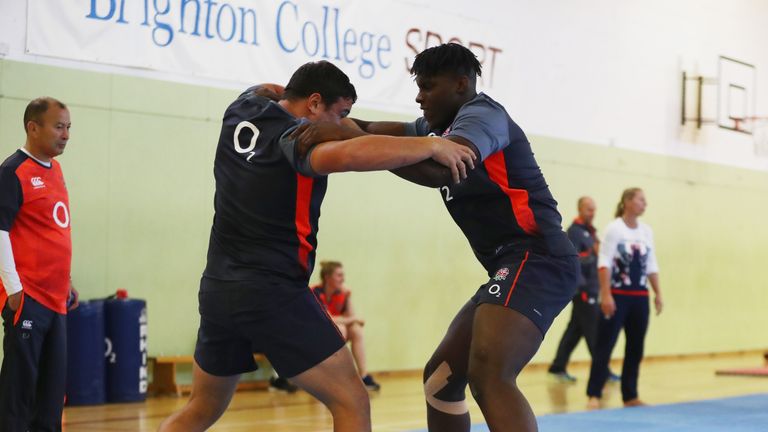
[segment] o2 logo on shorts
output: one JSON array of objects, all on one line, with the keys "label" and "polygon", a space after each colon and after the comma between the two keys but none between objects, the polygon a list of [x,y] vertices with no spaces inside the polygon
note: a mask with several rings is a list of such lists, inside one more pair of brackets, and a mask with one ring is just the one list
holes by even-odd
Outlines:
[{"label": "o2 logo on shorts", "polygon": [[496,284],[492,284],[488,289],[489,294],[490,294],[498,298],[500,297],[501,288],[500,285]]},{"label": "o2 logo on shorts", "polygon": [[70,220],[68,210],[66,206],[62,201],[58,201],[54,206],[53,211],[53,218],[55,223],[60,227],[64,229],[68,228]]},{"label": "o2 logo on shorts", "polygon": [[[244,154],[248,153],[246,161],[250,162],[255,153],[254,149],[255,149],[257,140],[260,134],[260,130],[253,124],[247,121],[241,121],[236,127],[234,133],[234,148],[237,153]],[[243,128],[250,129],[253,134],[247,147],[243,147],[240,145],[239,136]]]}]

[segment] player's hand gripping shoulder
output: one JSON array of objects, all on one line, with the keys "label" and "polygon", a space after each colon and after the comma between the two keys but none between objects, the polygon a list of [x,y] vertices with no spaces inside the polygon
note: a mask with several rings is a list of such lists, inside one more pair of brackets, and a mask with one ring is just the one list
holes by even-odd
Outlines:
[{"label": "player's hand gripping shoulder", "polygon": [[474,162],[476,159],[476,153],[469,147],[444,138],[436,137],[425,137],[432,141],[432,159],[450,169],[453,181],[457,183],[466,178],[469,170],[474,169]]},{"label": "player's hand gripping shoulder", "polygon": [[253,94],[263,97],[267,98],[276,102],[280,100],[284,93],[285,89],[282,85],[268,83],[264,83],[253,87],[251,90]]}]

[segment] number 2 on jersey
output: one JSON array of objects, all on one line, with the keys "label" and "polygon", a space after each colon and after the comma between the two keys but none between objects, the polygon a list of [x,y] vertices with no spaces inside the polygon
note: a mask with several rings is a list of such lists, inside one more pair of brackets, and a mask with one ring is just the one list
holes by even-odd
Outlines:
[{"label": "number 2 on jersey", "polygon": [[439,189],[443,192],[445,192],[445,196],[444,198],[447,203],[453,199],[453,196],[451,196],[450,189],[448,186],[443,186]]}]

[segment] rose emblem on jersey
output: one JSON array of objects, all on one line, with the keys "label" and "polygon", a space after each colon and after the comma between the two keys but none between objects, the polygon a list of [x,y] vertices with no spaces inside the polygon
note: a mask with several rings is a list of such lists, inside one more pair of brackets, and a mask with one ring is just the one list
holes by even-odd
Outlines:
[{"label": "rose emblem on jersey", "polygon": [[507,268],[500,268],[496,273],[493,278],[496,281],[501,281],[506,279],[506,278],[509,274],[509,269]]}]

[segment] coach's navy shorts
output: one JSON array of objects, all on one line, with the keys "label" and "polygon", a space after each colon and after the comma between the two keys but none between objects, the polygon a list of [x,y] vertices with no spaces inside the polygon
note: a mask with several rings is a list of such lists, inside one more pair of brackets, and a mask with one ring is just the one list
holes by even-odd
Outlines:
[{"label": "coach's navy shorts", "polygon": [[306,284],[265,274],[264,279],[253,281],[221,281],[202,277],[199,294],[199,310],[201,318],[195,353],[195,361],[207,373],[218,376],[229,376],[256,370],[257,366],[253,358],[253,353],[264,353],[279,375],[288,378],[306,371],[329,357],[345,345],[336,326]]},{"label": "coach's navy shorts", "polygon": [[521,313],[532,321],[541,331],[545,335],[555,318],[572,299],[576,292],[580,273],[580,266],[577,256],[553,256],[524,250],[517,252],[512,252],[500,260],[490,280],[480,287],[472,299],[478,304],[487,303],[505,306]]}]

